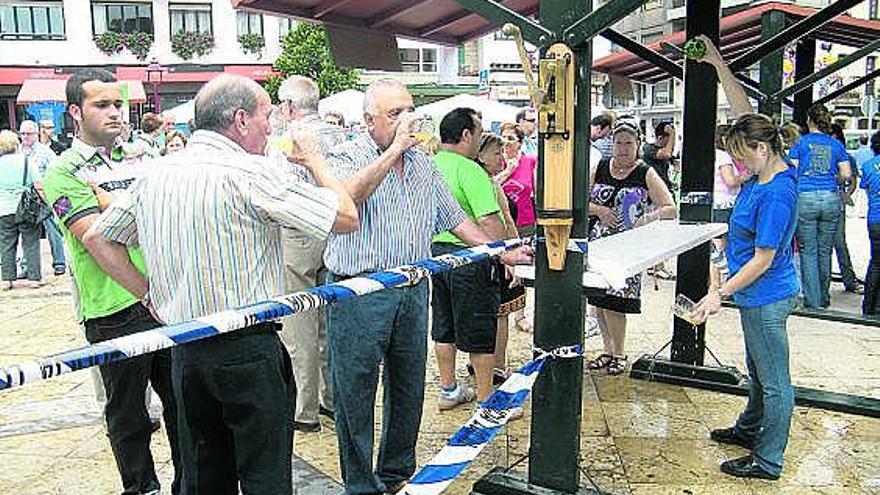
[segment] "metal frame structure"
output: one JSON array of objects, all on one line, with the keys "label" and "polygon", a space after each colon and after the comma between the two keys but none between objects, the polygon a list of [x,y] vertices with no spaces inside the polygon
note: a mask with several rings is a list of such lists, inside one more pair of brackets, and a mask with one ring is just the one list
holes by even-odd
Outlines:
[{"label": "metal frame structure", "polygon": [[[836,72],[880,47],[880,42],[872,42],[825,69],[814,73],[815,39],[805,37],[862,0],[840,0],[813,15],[788,26],[785,15],[776,11],[765,12],[762,17],[762,43],[730,64],[732,70],[741,70],[760,62],[759,112],[780,117],[783,98],[794,95],[795,122],[806,124],[806,111],[812,103],[812,91],[804,91],[818,80]],[[669,360],[646,354],[632,365],[631,377],[739,394],[748,390],[748,379],[734,368],[722,366],[704,366],[705,344],[705,328],[701,325],[696,327],[675,317]],[[712,191],[711,169],[701,165],[699,156],[711,156],[711,145],[715,128],[716,94],[704,85],[706,80],[716,80],[714,73],[702,73],[688,61],[685,72],[684,124],[686,136],[683,153],[682,198],[690,191]],[[795,387],[796,401],[804,405],[861,415],[880,417],[880,399]],[[677,291],[696,301],[707,293],[706,271],[708,251],[704,245],[678,257]],[[687,3],[687,38],[703,33],[717,39],[718,14],[717,0],[705,1]],[[793,315],[874,327],[880,326],[880,321],[833,311],[795,311]],[[796,83],[782,90],[782,47],[794,41],[799,41],[797,49]],[[681,204],[682,220],[707,221],[711,216],[711,207]],[[825,103],[879,76],[880,68],[820,99],[815,103]],[[641,57],[648,49],[641,47],[632,52]],[[657,57],[650,55],[643,58],[653,63]],[[707,32],[709,25],[717,30]]]}]

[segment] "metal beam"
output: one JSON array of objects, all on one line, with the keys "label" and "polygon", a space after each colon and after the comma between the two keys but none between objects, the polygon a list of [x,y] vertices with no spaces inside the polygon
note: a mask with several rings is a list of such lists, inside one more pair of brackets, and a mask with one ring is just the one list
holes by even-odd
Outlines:
[{"label": "metal beam", "polygon": [[471,16],[477,15],[469,11],[463,11],[449,17],[444,18],[426,27],[419,31],[420,36],[429,36],[443,29]]},{"label": "metal beam", "polygon": [[331,12],[348,4],[353,2],[355,0],[328,0],[316,6],[312,10],[312,16],[316,19],[320,19]]},{"label": "metal beam", "polygon": [[[768,96],[759,101],[758,112],[781,121],[782,108],[780,101],[772,96],[783,88],[782,74],[783,70],[783,48],[780,48],[762,57],[759,64],[760,70],[760,90],[763,94]],[[771,10],[763,13],[761,17],[762,32],[761,39],[766,40],[771,39],[786,28],[786,13],[779,11]]]},{"label": "metal beam", "polygon": [[[804,79],[814,72],[815,67],[816,42],[815,38],[806,38],[798,41],[796,48],[795,79],[795,84]],[[813,90],[803,91],[794,94],[793,122],[802,125],[805,129],[807,125],[807,113],[809,108],[813,102]]]},{"label": "metal beam", "polygon": [[771,38],[766,40],[749,52],[733,61],[729,66],[734,73],[745,69],[789,43],[799,38],[803,38],[837,16],[862,2],[864,0],[836,0],[820,11],[791,25]]},{"label": "metal beam", "polygon": [[[683,140],[680,191],[682,199],[691,193],[707,193],[712,196],[714,178],[714,168],[706,165],[706,157],[714,156],[714,147],[718,102],[718,77],[713,67],[692,59],[685,59],[683,121],[681,135],[687,137]],[[708,283],[709,243],[705,243],[677,256],[676,293],[681,293],[695,301],[700,300],[707,292]],[[691,365],[702,365],[705,351],[705,325],[694,326],[680,318],[674,317],[670,357],[674,361]],[[717,45],[720,34],[720,24],[721,0],[688,0],[686,4],[686,30],[687,38],[705,35]],[[712,220],[712,204],[710,200],[708,204],[680,204],[679,217],[684,221],[706,222]]]},{"label": "metal beam", "polygon": [[777,98],[793,95],[812,87],[814,83],[848,66],[879,49],[880,49],[880,38],[869,44],[829,65],[821,70],[813,73],[801,80],[797,80],[794,84],[775,93],[772,97]]},{"label": "metal beam", "polygon": [[430,1],[431,0],[407,0],[392,8],[381,12],[367,22],[370,27],[374,29],[390,24]]},{"label": "metal beam", "polygon": [[672,77],[683,79],[684,75],[684,71],[682,67],[670,59],[653,50],[649,49],[618,32],[611,29],[606,29],[600,33],[603,37],[629,51],[635,55],[651,63],[666,72]]},{"label": "metal beam", "polygon": [[609,26],[613,25],[635,10],[643,4],[645,0],[616,0],[613,2],[608,2],[598,9],[594,10],[571,25],[563,31],[563,39],[565,43],[571,47],[575,47],[591,39]]},{"label": "metal beam", "polygon": [[825,104],[854,89],[880,76],[880,69],[877,69],[866,75],[817,100],[814,102],[817,104]]},{"label": "metal beam", "polygon": [[544,46],[557,39],[557,34],[541,25],[494,0],[454,0],[463,7],[500,26],[509,22],[518,26],[524,39],[534,46]]}]

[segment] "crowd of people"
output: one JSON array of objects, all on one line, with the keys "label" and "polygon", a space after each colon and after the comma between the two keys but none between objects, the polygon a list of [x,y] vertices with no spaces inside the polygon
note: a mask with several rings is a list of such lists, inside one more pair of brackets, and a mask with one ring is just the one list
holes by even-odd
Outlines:
[{"label": "crowd of people", "polygon": [[[68,110],[77,132],[68,147],[57,141],[52,121],[23,121],[18,133],[0,131],[0,240],[3,288],[42,286],[39,238],[44,231],[51,247],[55,275],[71,271],[74,305],[90,344],[198,317],[500,239],[532,236],[536,233],[537,113],[528,107],[494,133],[485,130],[478,110],[457,107],[439,121],[439,150],[425,145],[418,137],[420,119],[405,84],[380,79],[365,90],[364,132],[347,132],[341,114],[318,115],[318,86],[307,77],[293,76],[281,83],[276,106],[262,87],[248,79],[224,74],[203,86],[195,99],[195,118],[184,132],[154,113],[143,114],[135,133],[125,121],[119,87],[112,73],[88,68],[71,76],[66,87]],[[424,400],[429,327],[440,378],[437,407],[442,411],[485,400],[509,375],[506,356],[510,316],[521,331],[531,331],[524,288],[510,267],[531,260],[530,249],[521,249],[445,273],[426,281],[340,302],[327,308],[100,367],[106,429],[125,494],[155,494],[160,488],[149,448],[155,426],[144,399],[150,386],[160,397],[175,473],[170,493],[290,494],[293,432],[321,431],[320,415],[334,421],[346,494],[396,493],[416,471],[415,451]],[[737,120],[717,128],[713,220],[730,223],[729,235],[713,242],[726,261],[712,264],[709,295],[696,306],[703,320],[718,311],[721,299],[731,297],[739,305],[752,386],[748,406],[734,427],[711,432],[714,440],[749,447],[751,455],[721,465],[727,474],[775,479],[781,469],[792,405],[785,323],[800,294],[804,307],[828,307],[831,249],[837,250],[847,290],[862,291],[847,252],[841,210],[853,192],[858,171],[867,196],[872,258],[866,280],[863,312],[875,314],[880,284],[880,159],[880,132],[871,139],[871,149],[851,157],[837,139],[827,110],[817,105],[809,113],[809,132],[800,135],[753,112],[746,96],[711,44],[705,62],[716,68]],[[676,216],[680,166],[675,124],[663,121],[653,127],[654,142],[644,142],[644,131],[634,120],[605,113],[594,116],[590,124],[589,239],[596,239]],[[588,299],[605,347],[587,366],[616,376],[625,372],[627,315],[641,312],[641,276],[633,276],[625,286]],[[31,189],[44,200],[48,212],[30,223],[19,220],[23,195]],[[458,380],[456,353],[467,353],[475,389]],[[375,405],[380,376],[384,388],[380,442],[374,445]],[[661,264],[651,272],[671,278]],[[15,254],[22,245],[22,270]]]}]

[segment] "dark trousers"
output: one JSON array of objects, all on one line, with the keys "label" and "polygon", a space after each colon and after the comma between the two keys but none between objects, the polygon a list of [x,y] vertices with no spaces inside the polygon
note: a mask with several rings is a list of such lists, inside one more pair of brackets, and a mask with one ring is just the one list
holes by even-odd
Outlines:
[{"label": "dark trousers", "polygon": [[834,247],[844,286],[848,291],[855,291],[858,287],[858,282],[853,267],[847,244],[846,235],[846,219],[845,212],[842,211],[839,220],[835,237]]},{"label": "dark trousers", "polygon": [[868,230],[871,249],[871,257],[865,281],[865,286],[862,311],[866,315],[873,315],[878,313],[877,303],[880,298],[880,224],[876,223],[868,225]]},{"label": "dark trousers", "polygon": [[[380,495],[389,487],[410,478],[416,470],[416,448],[424,398],[428,316],[428,281],[423,281],[412,287],[389,289],[342,301],[327,307],[328,323],[328,341],[336,426],[341,472],[347,495]],[[374,470],[374,409],[380,371],[383,385],[382,425]],[[344,278],[329,273],[328,284]]]},{"label": "dark trousers", "polygon": [[[123,485],[123,494],[141,494],[160,489],[150,448],[151,424],[144,398],[149,382],[160,397],[163,407],[163,415],[170,445],[175,474],[171,490],[172,495],[180,493],[180,454],[178,445],[177,408],[171,382],[172,362],[170,348],[119,362],[100,366],[100,370],[106,393],[105,417],[108,435]],[[86,337],[89,342],[94,343],[155,328],[159,325],[142,305],[138,303],[109,316],[85,320]]]},{"label": "dark trousers", "polygon": [[2,265],[2,281],[14,281],[17,277],[16,254],[20,236],[22,240],[22,246],[25,258],[33,260],[27,267],[28,279],[32,281],[41,281],[40,244],[40,225],[30,226],[16,223],[14,214],[9,215],[0,216],[0,265]]},{"label": "dark trousers", "polygon": [[237,495],[240,489],[243,495],[288,495],[292,493],[293,404],[296,396],[289,357],[277,334],[281,324],[270,323],[258,325],[174,348],[173,379],[179,406],[180,430],[183,470],[183,493],[187,495]]}]

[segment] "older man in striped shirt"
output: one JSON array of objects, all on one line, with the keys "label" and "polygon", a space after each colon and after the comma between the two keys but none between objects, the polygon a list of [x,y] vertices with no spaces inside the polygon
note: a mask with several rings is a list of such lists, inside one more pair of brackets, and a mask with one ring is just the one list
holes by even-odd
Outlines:
[{"label": "older man in striped shirt", "polygon": [[[320,432],[319,413],[333,418],[333,405],[326,348],[326,319],[323,309],[311,311],[283,319],[282,341],[290,353],[296,390],[296,400],[294,430],[306,432]],[[320,151],[323,155],[331,148],[344,142],[346,138],[341,127],[325,123],[318,115],[319,89],[315,82],[307,77],[295,75],[284,80],[278,90],[281,111],[288,124],[284,127],[298,127],[307,129],[318,137]],[[293,292],[306,290],[324,282],[327,274],[323,261],[323,253],[326,245],[325,241],[295,229],[284,229],[283,235],[286,281],[286,291]],[[304,179],[311,181],[311,177],[300,167]]]},{"label": "older man in striped shirt", "polygon": [[[273,161],[262,155],[271,129],[267,119],[272,107],[267,93],[253,81],[235,76],[219,76],[204,86],[195,99],[195,117],[198,128],[184,151],[158,159],[127,197],[118,199],[91,228],[85,239],[103,268],[132,293],[141,295],[162,321],[175,323],[267,299],[284,291],[281,226],[293,227],[321,239],[332,232],[345,233],[357,228],[357,210],[343,186],[330,172],[313,137],[295,145],[291,157],[307,168],[320,188],[298,180]],[[292,489],[290,462],[292,451],[293,395],[289,359],[277,335],[280,325],[274,323],[257,325],[228,334],[174,348],[173,382],[179,405],[184,494],[290,495]],[[140,243],[146,259],[149,287],[129,261],[124,244]]]},{"label": "older man in striped shirt", "polygon": [[[424,281],[414,286],[387,290],[339,303],[328,308],[328,338],[341,468],[346,494],[376,494],[397,492],[416,469],[415,449],[422,412],[427,342],[428,283]],[[492,241],[464,213],[452,195],[429,155],[415,146],[417,142],[410,133],[414,122],[412,98],[405,86],[396,81],[379,80],[366,90],[364,116],[369,132],[330,151],[328,158],[359,208],[362,228],[354,233],[331,235],[325,257],[330,281],[345,279],[366,272],[390,268],[431,256],[431,236],[449,230],[471,246]],[[384,396],[382,434],[377,467],[373,466],[374,407],[380,363],[384,363]],[[525,258],[519,253],[504,258],[509,264]]]}]

